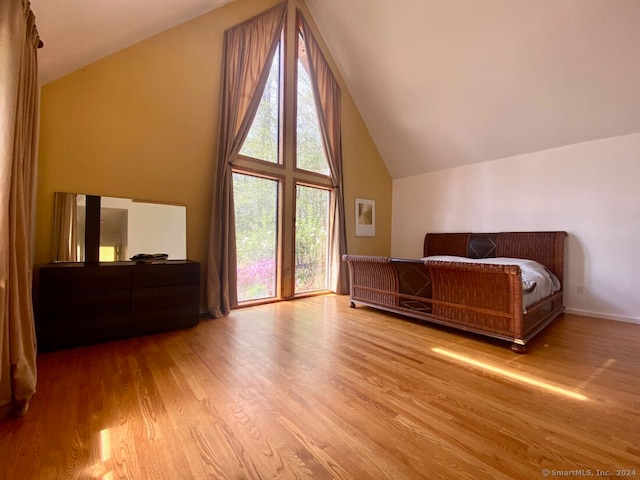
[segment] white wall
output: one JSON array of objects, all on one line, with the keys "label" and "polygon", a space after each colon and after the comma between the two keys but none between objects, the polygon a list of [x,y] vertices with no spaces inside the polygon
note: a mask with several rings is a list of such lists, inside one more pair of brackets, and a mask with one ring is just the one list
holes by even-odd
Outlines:
[{"label": "white wall", "polygon": [[[421,258],[424,233],[429,232],[480,232],[554,230],[568,231],[565,260],[565,304],[568,312],[640,323],[640,133],[574,145],[394,180],[393,186],[392,255],[398,257]],[[577,293],[582,286],[584,294]]]}]

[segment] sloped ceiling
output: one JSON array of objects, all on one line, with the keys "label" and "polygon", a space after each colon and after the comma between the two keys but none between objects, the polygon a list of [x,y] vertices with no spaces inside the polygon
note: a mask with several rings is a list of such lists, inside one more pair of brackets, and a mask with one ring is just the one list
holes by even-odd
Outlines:
[{"label": "sloped ceiling", "polygon": [[306,0],[310,10],[342,73],[392,176],[398,178],[425,172],[640,131],[640,0]]},{"label": "sloped ceiling", "polygon": [[[640,0],[305,0],[391,174],[395,178],[640,131]],[[40,32],[47,46],[41,53],[41,68],[44,82],[54,79],[99,58],[219,6],[230,0],[57,0],[31,0]]]},{"label": "sloped ceiling", "polygon": [[204,14],[234,0],[31,0],[31,7],[35,15],[39,33],[46,47],[40,51],[38,57],[41,82],[45,84],[117,51],[132,45],[156,34]]}]

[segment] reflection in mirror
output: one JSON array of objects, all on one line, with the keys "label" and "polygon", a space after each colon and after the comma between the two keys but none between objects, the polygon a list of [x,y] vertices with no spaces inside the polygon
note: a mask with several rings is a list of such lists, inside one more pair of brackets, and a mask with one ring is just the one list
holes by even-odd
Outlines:
[{"label": "reflection in mirror", "polygon": [[[78,197],[84,197],[84,196],[70,193],[66,194],[56,192],[54,195],[54,217],[52,247],[52,256],[55,261],[80,261],[78,256],[79,250],[78,239],[82,238],[82,244],[84,244],[84,227],[81,233],[78,231],[79,219]],[[82,216],[84,220],[84,210]]]},{"label": "reflection in mirror", "polygon": [[[54,196],[53,260],[58,262],[73,261],[94,261],[93,251],[95,246],[97,260],[101,262],[124,261],[139,253],[167,253],[170,259],[186,259],[186,206],[145,202],[121,198],[88,196],[80,194],[56,192]],[[95,241],[90,240],[97,230],[99,231],[99,245],[92,245]],[[97,208],[91,207],[97,199]],[[87,196],[93,201],[88,202]]]}]

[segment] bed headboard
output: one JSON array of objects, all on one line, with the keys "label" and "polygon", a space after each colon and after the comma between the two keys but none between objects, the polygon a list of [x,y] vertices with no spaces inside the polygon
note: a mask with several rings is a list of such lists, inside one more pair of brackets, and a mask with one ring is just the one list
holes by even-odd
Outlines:
[{"label": "bed headboard", "polygon": [[557,276],[559,280],[563,282],[564,241],[567,233],[563,231],[545,231],[543,232],[512,232],[490,233],[427,233],[424,240],[423,256],[442,255],[448,255],[463,256],[471,258],[481,258],[504,257],[521,258],[534,260],[544,265]]}]

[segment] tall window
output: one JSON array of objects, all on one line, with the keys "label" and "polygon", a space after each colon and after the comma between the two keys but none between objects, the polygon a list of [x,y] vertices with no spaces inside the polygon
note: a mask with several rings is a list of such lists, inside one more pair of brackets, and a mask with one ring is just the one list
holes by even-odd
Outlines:
[{"label": "tall window", "polygon": [[329,212],[331,197],[331,191],[321,187],[298,184],[296,188],[295,254],[295,293],[304,293],[328,289],[329,241]]},{"label": "tall window", "polygon": [[[323,144],[316,102],[311,81],[304,39],[296,30],[292,51],[286,52],[281,46],[289,43],[281,41],[270,65],[270,73],[256,114],[248,134],[240,150],[240,156],[234,164],[233,185],[237,263],[237,295],[239,303],[274,298],[288,298],[298,295],[329,290],[331,238],[330,231],[331,215],[336,196]],[[295,82],[291,84],[283,81],[289,68],[293,69]],[[292,147],[287,148],[286,139]]]},{"label": "tall window", "polygon": [[346,248],[342,169],[340,88],[307,22],[296,4],[302,4],[302,0],[279,3],[272,8],[225,31],[222,77],[219,147],[212,211],[207,279],[207,300],[209,311],[216,317],[222,316],[239,303],[259,301],[270,298],[291,298],[297,295],[328,291],[348,293],[348,281],[346,269],[340,259]]},{"label": "tall window", "polygon": [[274,297],[276,295],[278,230],[278,198],[279,182],[274,179],[234,172],[233,177],[235,220],[237,244],[237,291],[238,301],[242,302]]}]

